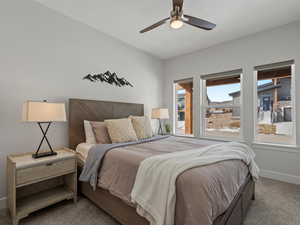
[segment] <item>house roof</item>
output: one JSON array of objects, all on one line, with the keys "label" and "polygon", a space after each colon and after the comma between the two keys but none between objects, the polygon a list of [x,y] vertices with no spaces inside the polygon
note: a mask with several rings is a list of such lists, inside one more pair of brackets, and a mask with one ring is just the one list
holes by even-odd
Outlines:
[{"label": "house roof", "polygon": [[[280,84],[276,85],[273,84],[273,82],[271,82],[261,85],[259,85],[257,89],[258,89],[258,92],[266,91],[269,90],[281,87],[281,85]],[[240,94],[240,91],[236,91],[236,92],[229,93],[230,96],[234,96]]]}]

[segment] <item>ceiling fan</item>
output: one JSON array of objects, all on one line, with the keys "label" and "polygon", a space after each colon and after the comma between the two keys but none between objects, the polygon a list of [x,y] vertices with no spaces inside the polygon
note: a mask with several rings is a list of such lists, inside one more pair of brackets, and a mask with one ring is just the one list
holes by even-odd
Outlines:
[{"label": "ceiling fan", "polygon": [[183,13],[183,0],[173,0],[173,9],[172,9],[170,17],[164,19],[140,31],[140,33],[144,33],[149,31],[162,25],[167,21],[170,20],[170,26],[174,29],[178,29],[182,27],[184,23],[188,24],[201,29],[207,30],[211,30],[216,27],[216,24],[212,23],[208,21],[191,16],[184,14]]}]

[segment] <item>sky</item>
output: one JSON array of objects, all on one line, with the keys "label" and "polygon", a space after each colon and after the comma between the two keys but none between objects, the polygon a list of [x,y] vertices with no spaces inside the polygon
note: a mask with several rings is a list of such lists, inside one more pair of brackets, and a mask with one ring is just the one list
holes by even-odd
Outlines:
[{"label": "sky", "polygon": [[[238,84],[221,85],[217,86],[207,87],[207,92],[208,96],[211,101],[216,102],[228,101],[232,100],[232,97],[228,95],[230,93],[238,91],[240,91],[240,83],[236,83]],[[271,82],[271,80],[260,80],[262,81],[258,81],[258,85],[260,85]]]},{"label": "sky", "polygon": [[[214,102],[219,102],[228,101],[232,100],[232,97],[228,95],[230,93],[238,91],[240,91],[240,83],[236,83],[236,84],[223,85],[207,87],[207,93],[210,100]],[[267,83],[272,82],[272,80],[260,80],[259,82],[258,80],[258,85],[266,84]],[[176,91],[178,94],[182,94],[185,92],[184,89]]]}]

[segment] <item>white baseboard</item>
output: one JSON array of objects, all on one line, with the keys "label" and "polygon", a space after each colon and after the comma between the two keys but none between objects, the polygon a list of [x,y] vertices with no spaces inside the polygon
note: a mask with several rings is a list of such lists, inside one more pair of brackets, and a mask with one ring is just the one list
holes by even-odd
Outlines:
[{"label": "white baseboard", "polygon": [[1,198],[0,199],[0,210],[8,208],[7,207],[7,198],[5,197]]},{"label": "white baseboard", "polygon": [[283,173],[267,170],[261,170],[260,172],[260,176],[263,177],[272,179],[284,182],[289,183],[300,185],[300,177],[298,176]]}]

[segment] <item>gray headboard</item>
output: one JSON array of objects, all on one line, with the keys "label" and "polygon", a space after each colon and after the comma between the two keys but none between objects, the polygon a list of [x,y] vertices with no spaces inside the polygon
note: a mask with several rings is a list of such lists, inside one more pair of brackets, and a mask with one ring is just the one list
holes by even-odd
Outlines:
[{"label": "gray headboard", "polygon": [[85,135],[83,122],[84,120],[95,121],[103,121],[107,119],[116,119],[123,118],[127,117],[131,115],[140,116],[144,115],[144,104],[125,103],[119,102],[99,101],[95,100],[73,99],[69,99],[69,147],[75,150],[76,146],[81,143],[85,141]]}]

